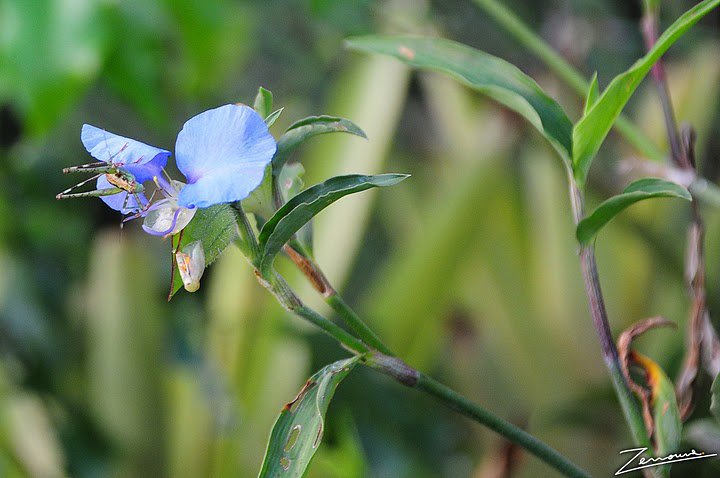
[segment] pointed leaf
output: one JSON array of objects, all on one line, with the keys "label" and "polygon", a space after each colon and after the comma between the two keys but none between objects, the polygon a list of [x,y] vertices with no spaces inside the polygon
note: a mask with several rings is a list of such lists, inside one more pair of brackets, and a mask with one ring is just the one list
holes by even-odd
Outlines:
[{"label": "pointed leaf", "polygon": [[320,443],[324,430],[324,417],[330,402],[338,385],[356,365],[359,360],[359,355],[348,359],[339,361],[327,366],[312,376],[303,387],[295,399],[284,407],[273,428],[268,444],[262,468],[259,474],[259,478],[283,476],[295,478],[304,476],[308,466]]},{"label": "pointed leaf", "polygon": [[596,102],[600,94],[597,76],[597,72],[595,72],[592,77],[586,98],[584,112],[585,115],[592,107]]},{"label": "pointed leaf", "polygon": [[679,18],[663,33],[654,46],[645,56],[637,61],[630,69],[615,77],[593,106],[575,126],[573,131],[572,150],[574,176],[580,187],[584,186],[591,163],[593,159],[611,128],[635,90],[653,66],[671,46],[676,41],[691,27],[704,16],[720,4],[720,0],[705,0],[689,10]]},{"label": "pointed leaf", "polygon": [[[228,245],[238,237],[235,214],[229,204],[221,204],[207,208],[199,209],[192,220],[184,230],[172,237],[172,244],[173,250],[181,250],[187,245],[199,240],[202,242],[205,258],[205,263],[207,267],[218,258]],[[169,298],[173,296],[183,285],[180,275],[174,272]]]},{"label": "pointed leaf", "polygon": [[261,267],[263,271],[269,270],[272,266],[275,257],[287,241],[303,226],[322,210],[344,196],[376,187],[390,186],[398,183],[409,176],[404,174],[383,174],[371,176],[357,175],[338,176],[305,190],[291,199],[270,218],[263,227],[259,237],[260,247],[263,252]]},{"label": "pointed leaf", "polygon": [[289,158],[292,152],[306,140],[316,135],[335,132],[343,132],[366,138],[365,133],[356,124],[349,120],[343,118],[330,116],[312,116],[303,119],[291,125],[279,139],[277,143],[277,150],[272,161],[274,174],[277,175]]},{"label": "pointed leaf", "polygon": [[579,222],[575,235],[582,246],[590,242],[605,224],[626,208],[635,203],[646,199],[662,197],[675,197],[691,201],[692,199],[689,193],[683,186],[657,178],[643,178],[632,183],[620,194],[605,201],[601,204],[588,216]]},{"label": "pointed leaf", "polygon": [[272,125],[273,125],[280,116],[284,110],[284,107],[282,107],[272,113],[265,118],[265,122],[269,129]]},{"label": "pointed leaf", "polygon": [[258,92],[254,101],[253,108],[262,118],[266,118],[270,115],[272,111],[273,99],[273,93],[266,89],[261,86],[258,90]]},{"label": "pointed leaf", "polygon": [[442,72],[470,87],[485,94],[523,116],[546,137],[568,163],[572,155],[572,124],[559,104],[545,93],[534,80],[513,65],[501,59],[457,42],[445,39],[407,36],[392,36],[373,35],[348,39],[345,43],[350,49],[393,56],[413,67]]}]

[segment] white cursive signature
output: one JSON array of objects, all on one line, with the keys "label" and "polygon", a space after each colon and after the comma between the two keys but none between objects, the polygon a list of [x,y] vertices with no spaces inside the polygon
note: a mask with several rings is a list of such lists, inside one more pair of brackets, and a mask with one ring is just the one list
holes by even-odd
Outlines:
[{"label": "white cursive signature", "polygon": [[[623,450],[619,452],[620,454],[633,452],[637,452],[634,456],[618,469],[615,476],[641,469],[684,461],[713,457],[718,455],[717,453],[709,454],[705,452],[699,452],[693,449],[691,451],[682,453],[675,453],[662,457],[638,457],[648,450],[647,446],[642,448],[635,448]],[[638,465],[631,468],[627,467],[637,464]],[[633,462],[637,459],[636,463]]]}]

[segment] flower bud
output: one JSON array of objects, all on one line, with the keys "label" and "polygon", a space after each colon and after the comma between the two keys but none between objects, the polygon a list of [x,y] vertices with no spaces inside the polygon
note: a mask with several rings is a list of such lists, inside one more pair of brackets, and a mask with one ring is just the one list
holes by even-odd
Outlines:
[{"label": "flower bud", "polygon": [[200,280],[204,272],[205,266],[205,256],[202,242],[198,240],[191,243],[186,246],[180,251],[176,252],[176,257],[179,271],[185,288],[188,292],[194,292],[198,290],[200,286]]}]

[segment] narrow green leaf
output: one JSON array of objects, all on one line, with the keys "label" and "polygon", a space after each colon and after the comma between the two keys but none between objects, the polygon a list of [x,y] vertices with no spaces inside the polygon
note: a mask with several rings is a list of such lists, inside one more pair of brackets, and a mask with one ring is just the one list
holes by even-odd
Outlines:
[{"label": "narrow green leaf", "polygon": [[592,77],[586,98],[584,112],[586,115],[588,112],[596,102],[599,96],[599,88],[597,76],[597,72],[595,72]]},{"label": "narrow green leaf", "polygon": [[259,474],[260,478],[281,476],[294,477],[303,477],[320,443],[324,430],[324,417],[330,402],[338,385],[358,363],[359,355],[348,359],[339,361],[325,367],[311,377],[293,400],[284,407],[273,428],[268,444],[262,468]]},{"label": "narrow green leaf", "polygon": [[258,92],[254,101],[253,108],[262,118],[266,118],[270,115],[272,111],[273,99],[273,93],[266,89],[260,86]]},{"label": "narrow green leaf", "polygon": [[272,126],[276,121],[282,113],[284,111],[284,107],[283,107],[273,112],[265,118],[265,121],[268,128]]},{"label": "narrow green leaf", "polygon": [[583,188],[592,161],[611,128],[634,92],[652,67],[670,47],[677,40],[691,27],[704,16],[720,4],[720,0],[705,0],[689,10],[679,18],[663,33],[654,46],[645,56],[637,61],[631,68],[614,78],[593,106],[575,126],[573,132],[572,148],[573,168],[575,177],[579,185]]},{"label": "narrow green leaf", "polygon": [[366,138],[365,132],[350,120],[338,117],[328,116],[312,116],[303,119],[291,125],[279,139],[277,145],[277,150],[272,161],[274,174],[277,176],[282,168],[289,158],[292,152],[306,140],[316,135],[335,132],[343,132]]},{"label": "narrow green leaf", "polygon": [[354,50],[389,55],[417,68],[442,72],[470,87],[485,94],[523,116],[546,137],[568,163],[572,155],[572,124],[559,104],[545,93],[534,80],[513,65],[501,59],[457,42],[445,39],[407,36],[392,36],[372,35],[353,38],[346,41],[347,47]]},{"label": "narrow green leaf", "polygon": [[582,246],[590,242],[605,224],[626,208],[635,203],[646,199],[662,197],[675,197],[692,201],[691,195],[683,186],[657,178],[643,178],[632,183],[620,194],[605,201],[601,204],[588,216],[579,222],[575,235]]},{"label": "narrow green leaf", "polygon": [[278,210],[265,224],[260,232],[259,241],[263,255],[261,265],[261,269],[265,271],[271,267],[275,257],[287,241],[291,239],[294,234],[317,214],[332,203],[347,195],[376,187],[390,186],[398,183],[409,176],[404,174],[381,174],[372,176],[358,175],[349,175],[335,177],[309,188],[295,196]]},{"label": "narrow green leaf", "polygon": [[[220,204],[209,208],[199,209],[192,220],[181,233],[174,235],[172,239],[172,250],[180,250],[186,245],[198,240],[202,241],[207,266],[214,262],[230,243],[238,237],[237,226],[232,208],[226,204]],[[175,273],[169,297],[173,296],[183,285],[180,275]]]}]

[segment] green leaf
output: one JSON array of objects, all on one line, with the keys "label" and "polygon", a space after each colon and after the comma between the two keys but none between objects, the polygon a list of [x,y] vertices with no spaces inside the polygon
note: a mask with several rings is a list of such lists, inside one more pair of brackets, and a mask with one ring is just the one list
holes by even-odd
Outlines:
[{"label": "green leaf", "polygon": [[272,167],[268,164],[265,170],[262,182],[256,189],[252,191],[248,197],[241,201],[242,208],[245,212],[254,214],[264,219],[272,216],[275,212],[273,194],[273,188]]},{"label": "green leaf", "polygon": [[325,367],[311,377],[300,391],[296,398],[284,407],[273,428],[268,444],[262,468],[259,475],[260,478],[281,476],[294,477],[303,477],[308,466],[320,443],[324,430],[324,417],[330,402],[338,385],[357,364],[359,355],[348,359],[339,361]]},{"label": "green leaf", "polygon": [[652,67],[670,47],[677,40],[691,27],[704,16],[720,4],[720,0],[705,0],[686,12],[664,32],[650,51],[625,72],[615,77],[593,106],[575,126],[573,132],[572,148],[573,168],[575,177],[580,187],[584,186],[591,163],[593,159],[614,123],[636,89]]},{"label": "green leaf", "polygon": [[283,107],[273,112],[265,118],[265,121],[268,128],[272,126],[280,116],[284,110],[284,107]]},{"label": "green leaf", "polygon": [[586,98],[584,112],[585,115],[589,111],[596,102],[599,96],[599,89],[597,76],[597,72],[595,72],[592,77]]},{"label": "green leaf", "polygon": [[499,58],[456,42],[445,39],[404,36],[390,36],[373,35],[348,39],[345,43],[350,49],[393,56],[413,67],[442,72],[470,87],[485,94],[523,116],[549,140],[568,164],[572,155],[572,124],[559,104],[545,93],[534,80],[513,65]]},{"label": "green leaf", "polygon": [[[185,246],[197,240],[202,241],[206,262],[206,267],[216,260],[229,244],[238,237],[237,227],[234,210],[228,204],[221,204],[207,208],[199,209],[191,221],[182,232],[172,236],[172,250],[180,250]],[[178,273],[174,271],[169,298],[173,296],[183,285]]]},{"label": "green leaf", "polygon": [[261,264],[261,270],[266,271],[270,269],[277,254],[288,240],[303,226],[322,210],[344,196],[376,187],[390,186],[398,183],[410,176],[403,174],[382,174],[373,176],[357,175],[348,175],[335,177],[309,188],[295,196],[276,212],[266,223],[261,230],[259,238],[260,247],[263,252]]},{"label": "green leaf", "polygon": [[273,101],[273,96],[272,92],[260,86],[254,101],[253,108],[262,118],[266,118],[270,115],[272,111]]},{"label": "green leaf", "polygon": [[343,118],[330,116],[312,116],[303,119],[289,126],[285,133],[279,139],[277,145],[277,150],[272,160],[274,174],[278,175],[280,171],[289,158],[292,152],[306,140],[316,135],[335,132],[343,132],[366,138],[365,133],[356,124],[349,120]]},{"label": "green leaf", "polygon": [[657,178],[643,178],[632,183],[620,194],[605,201],[601,204],[588,216],[579,222],[575,235],[582,246],[590,242],[605,224],[626,208],[635,203],[646,199],[662,197],[675,197],[692,201],[691,195],[683,186]]},{"label": "green leaf", "polygon": [[[298,162],[292,162],[285,165],[282,169],[278,178],[278,188],[285,203],[301,192],[304,185],[302,178],[305,172],[303,165]],[[313,255],[313,226],[312,221],[308,221],[296,234],[297,239],[308,254]]]}]

